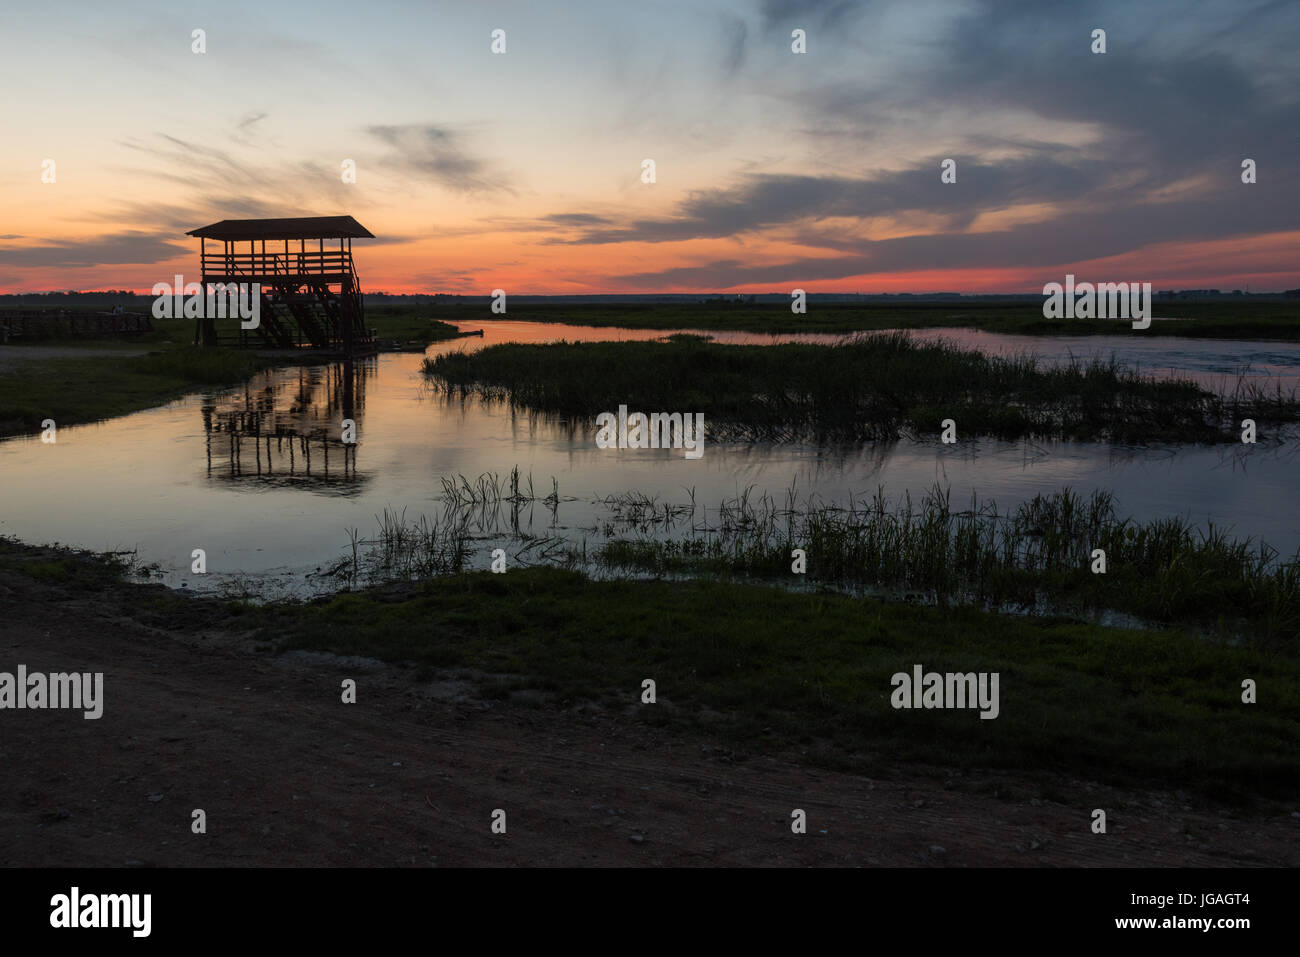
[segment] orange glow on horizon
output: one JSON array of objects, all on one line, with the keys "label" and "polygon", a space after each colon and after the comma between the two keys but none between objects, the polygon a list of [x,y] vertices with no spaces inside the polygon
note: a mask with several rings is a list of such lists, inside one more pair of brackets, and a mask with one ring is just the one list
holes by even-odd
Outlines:
[{"label": "orange glow on horizon", "polygon": [[[733,240],[701,240],[656,244],[629,242],[594,245],[544,243],[538,236],[485,232],[388,244],[357,240],[352,248],[365,292],[486,296],[498,287],[516,295],[630,295],[715,293],[787,293],[796,286],[813,293],[1037,293],[1045,282],[1058,281],[1068,272],[1099,281],[1150,281],[1156,289],[1199,288],[1278,290],[1300,286],[1300,231],[1201,242],[1167,243],[1097,260],[1058,264],[1045,268],[1004,267],[899,271],[821,280],[802,280],[782,263],[837,259],[784,241],[751,241],[739,249]],[[0,275],[0,293],[121,289],[148,295],[154,284],[181,274],[187,281],[198,276],[199,242],[180,235],[171,243],[193,247],[164,263],[33,267],[17,275]],[[718,285],[668,281],[658,284],[616,279],[674,269],[691,270],[714,262],[733,262],[772,273],[772,280]],[[73,239],[111,239],[99,230],[83,230]],[[382,229],[372,222],[371,228],[382,241]]]}]

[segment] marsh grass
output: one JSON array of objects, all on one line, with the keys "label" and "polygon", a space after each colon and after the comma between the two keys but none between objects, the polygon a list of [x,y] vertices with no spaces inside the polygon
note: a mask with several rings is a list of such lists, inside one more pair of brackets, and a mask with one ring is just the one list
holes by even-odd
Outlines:
[{"label": "marsh grass", "polygon": [[351,587],[392,581],[424,579],[454,574],[467,568],[470,548],[466,519],[442,521],[424,515],[408,520],[405,507],[399,511],[386,507],[381,514],[375,516],[377,531],[373,538],[362,538],[357,528],[348,528],[349,554],[326,573]]},{"label": "marsh grass", "polygon": [[959,437],[980,436],[1107,440],[1124,443],[1240,441],[1239,421],[1246,416],[1264,424],[1300,421],[1300,404],[1294,392],[1269,391],[1242,378],[1231,392],[1214,393],[1186,380],[1159,378],[1127,368],[1112,356],[1047,365],[1030,355],[990,356],[942,341],[919,343],[903,332],[855,335],[834,346],[796,344],[725,346],[689,337],[669,341],[495,345],[473,353],[454,352],[424,360],[424,372],[447,394],[506,401],[520,407],[586,421],[626,404],[631,411],[703,411],[713,441],[811,441],[832,443],[894,440],[904,435],[937,438],[944,419],[955,419]]},{"label": "marsh grass", "polygon": [[[405,510],[384,509],[369,540],[350,528],[348,550],[330,573],[350,584],[444,576],[467,569],[479,541],[509,550],[511,567],[546,564],[610,576],[739,578],[877,594],[943,606],[972,605],[992,610],[1043,615],[1123,613],[1151,624],[1190,626],[1208,632],[1294,646],[1300,635],[1300,554],[1285,558],[1273,547],[1212,524],[1202,527],[1178,515],[1143,521],[1122,516],[1112,493],[1098,490],[1086,496],[1070,488],[1036,496],[1007,511],[973,495],[965,507],[953,506],[950,490],[935,485],[916,500],[909,492],[892,500],[883,487],[836,504],[800,494],[794,485],[775,497],[751,488],[709,506],[689,487],[678,502],[634,490],[587,500],[600,514],[591,526],[571,528],[559,523],[560,506],[579,499],[561,494],[556,478],[544,499],[517,467],[507,474],[444,477],[441,516],[408,519]],[[806,574],[791,573],[793,549],[807,553]],[[1105,552],[1106,572],[1093,573],[1095,548]]]},{"label": "marsh grass", "polygon": [[[443,515],[408,518],[406,509],[386,508],[375,517],[376,528],[373,538],[363,538],[356,527],[344,529],[348,536],[347,554],[325,573],[351,587],[397,581],[416,581],[457,574],[469,568],[476,540],[491,541],[491,547],[508,548],[512,568],[544,564],[568,567],[574,565],[571,540],[557,534],[531,532],[531,523],[523,519],[522,511],[539,501],[553,516],[560,499],[557,483],[552,479],[552,493],[541,499],[534,494],[531,474],[525,483],[516,467],[506,480],[496,473],[485,473],[472,482],[462,475],[444,478]],[[504,508],[506,520],[499,519]],[[490,527],[492,534],[481,533]]]},{"label": "marsh grass", "polygon": [[[1300,554],[1284,560],[1274,548],[1251,539],[1239,540],[1212,524],[1203,529],[1178,516],[1141,522],[1119,516],[1112,494],[1100,490],[1086,497],[1068,488],[1052,495],[1038,495],[1006,513],[973,497],[967,509],[953,509],[948,491],[936,486],[915,503],[909,495],[892,502],[880,488],[870,497],[851,497],[847,505],[826,505],[813,500],[795,506],[793,488],[782,507],[770,497],[745,493],[716,507],[712,521],[632,497],[623,501],[624,528],[642,535],[620,538],[613,524],[604,530],[612,539],[595,550],[596,561],[612,569],[636,569],[656,574],[731,575],[792,581],[792,549],[803,548],[807,556],[806,581],[837,587],[919,593],[936,604],[967,603],[1001,610],[1121,611],[1155,623],[1183,623],[1235,634],[1247,628],[1256,639],[1294,643],[1300,635]],[[1092,572],[1094,548],[1105,552],[1106,572]],[[672,536],[671,527],[689,521],[687,534]]]},{"label": "marsh grass", "polygon": [[539,498],[536,493],[531,472],[524,478],[516,465],[505,479],[498,473],[483,473],[471,482],[464,474],[440,477],[444,502],[456,508],[490,506],[500,503],[522,504],[540,501],[549,506],[556,505],[561,500],[557,480],[552,476],[552,493],[544,498]]}]

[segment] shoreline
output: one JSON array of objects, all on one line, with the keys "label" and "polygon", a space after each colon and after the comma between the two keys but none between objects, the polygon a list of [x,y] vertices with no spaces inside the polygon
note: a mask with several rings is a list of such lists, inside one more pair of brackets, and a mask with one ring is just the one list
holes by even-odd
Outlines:
[{"label": "shoreline", "polygon": [[[160,330],[128,341],[58,339],[0,347],[0,439],[24,435],[38,437],[45,419],[53,419],[57,425],[85,425],[154,408],[207,387],[236,386],[263,370],[280,366],[313,365],[335,360],[266,351],[227,349],[202,350],[165,338],[167,330]],[[379,338],[393,346],[380,352],[424,351],[431,342],[462,337],[454,328],[427,318],[403,317],[381,322]]]},{"label": "shoreline", "polygon": [[[485,304],[375,305],[367,317],[385,347],[380,352],[419,352],[435,341],[475,336],[496,321],[558,322],[659,331],[686,328],[714,331],[851,333],[899,329],[972,328],[994,333],[1042,336],[1105,335],[1154,335],[1175,341],[1181,338],[1300,342],[1300,304],[1272,301],[1255,303],[1180,302],[1178,321],[1155,322],[1144,332],[1133,332],[1127,323],[1092,320],[1044,320],[1037,305],[985,303],[924,303],[875,306],[823,303],[808,314],[795,316],[777,305],[663,304],[522,305],[505,315],[492,315]],[[0,359],[0,437],[38,433],[46,417],[64,424],[86,424],[155,407],[208,385],[236,385],[259,370],[281,362],[287,357],[260,357],[253,351],[221,350],[205,355],[169,338],[176,330],[164,328],[125,340],[63,338],[6,346]],[[476,325],[463,332],[443,320]]]},{"label": "shoreline", "polygon": [[[119,565],[77,552],[5,542],[0,552],[0,598],[8,620],[2,661],[50,671],[105,671],[103,717],[92,722],[69,712],[1,712],[12,770],[0,787],[6,866],[352,865],[357,866],[589,864],[877,866],[1296,866],[1295,809],[1278,797],[1224,794],[1146,774],[1113,781],[1094,756],[1078,768],[1052,767],[1054,748],[1044,739],[1042,767],[942,761],[942,748],[922,747],[909,758],[857,751],[817,733],[786,735],[774,711],[757,719],[774,725],[740,734],[725,702],[700,703],[679,686],[670,660],[638,652],[642,666],[625,675],[611,644],[597,665],[626,695],[572,695],[552,680],[533,681],[504,657],[495,670],[397,660],[384,646],[340,648],[346,630],[404,608],[432,626],[412,633],[421,641],[454,641],[446,618],[430,618],[436,594],[394,585],[286,609],[325,616],[305,630],[330,641],[277,641],[272,637],[283,623],[239,604],[167,593],[163,586],[123,584]],[[966,712],[972,732],[996,731],[1020,705],[1003,665],[1003,716],[990,722]],[[513,574],[459,577],[447,590],[515,588]],[[789,842],[788,817],[792,807],[807,808],[814,842]],[[492,840],[487,815],[499,806],[510,813],[510,841]],[[661,676],[655,708],[636,700],[646,668]],[[1112,826],[1104,838],[1088,830],[1093,807],[1109,808]],[[199,839],[188,828],[191,808],[205,808],[211,833]],[[356,705],[342,704],[339,688],[344,680],[356,681]],[[498,647],[512,625],[496,620],[488,641]],[[65,770],[94,767],[91,777]]]}]

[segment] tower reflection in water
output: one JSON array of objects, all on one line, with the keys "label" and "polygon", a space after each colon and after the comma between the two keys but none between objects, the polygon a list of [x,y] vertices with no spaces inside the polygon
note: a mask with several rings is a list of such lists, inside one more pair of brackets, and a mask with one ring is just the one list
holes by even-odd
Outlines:
[{"label": "tower reflection in water", "polygon": [[[299,487],[345,495],[358,492],[369,479],[357,469],[358,454],[362,441],[366,382],[377,373],[377,359],[370,358],[327,365],[265,371],[234,392],[206,397],[200,409],[204,425],[208,476],[211,481],[283,487]],[[345,431],[347,419],[356,425],[349,436]]]}]

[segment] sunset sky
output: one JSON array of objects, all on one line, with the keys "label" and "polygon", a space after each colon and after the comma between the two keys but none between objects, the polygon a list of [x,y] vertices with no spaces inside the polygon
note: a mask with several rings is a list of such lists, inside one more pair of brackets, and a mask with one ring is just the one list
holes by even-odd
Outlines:
[{"label": "sunset sky", "polygon": [[[5,4],[0,111],[0,292],[149,287],[197,271],[198,243],[184,232],[224,218],[351,214],[377,235],[353,248],[366,291],[565,294],[719,291],[1036,292],[1068,271],[1096,281],[1150,281],[1158,288],[1217,287],[1270,291],[1300,286],[1300,14],[1300,2],[1270,2],[805,2],[782,0],[443,2],[125,3]],[[1241,183],[1242,159],[1257,161],[1258,183]],[[807,53],[791,53],[791,30],[807,31]],[[957,183],[940,183],[943,159],[957,161]],[[1091,53],[1093,28],[1106,29],[1107,53]],[[506,53],[491,53],[492,30],[506,31]],[[655,160],[657,183],[641,182],[642,160]],[[206,53],[192,53],[192,30],[206,30]],[[341,182],[343,160],[356,161],[356,184]],[[56,182],[40,181],[45,159],[55,160]]]}]

